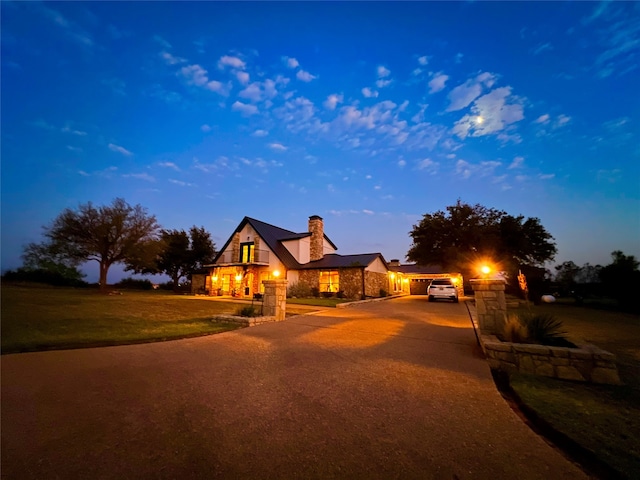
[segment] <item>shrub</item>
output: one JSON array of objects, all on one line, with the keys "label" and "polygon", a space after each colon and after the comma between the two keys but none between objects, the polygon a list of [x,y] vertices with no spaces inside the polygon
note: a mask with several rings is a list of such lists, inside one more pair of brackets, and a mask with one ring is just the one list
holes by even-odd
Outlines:
[{"label": "shrub", "polygon": [[528,336],[529,341],[544,345],[553,345],[566,340],[566,331],[562,331],[562,321],[549,314],[528,314],[522,316],[520,319],[527,328]]},{"label": "shrub", "polygon": [[382,297],[386,297],[388,294],[386,290],[382,288],[379,291],[379,296]]},{"label": "shrub", "polygon": [[330,298],[334,296],[333,292],[332,292],[326,291],[328,292],[322,292],[322,296],[325,298]]},{"label": "shrub", "polygon": [[503,330],[503,341],[517,343],[527,343],[528,339],[528,331],[526,325],[524,325],[518,316],[514,315],[510,315],[504,325]]},{"label": "shrub", "polygon": [[345,292],[341,290],[339,291],[338,291],[336,295],[337,297],[337,298],[341,299],[345,298]]},{"label": "shrub", "polygon": [[16,270],[10,270],[5,272],[2,277],[2,280],[13,282],[27,282],[42,283],[57,286],[86,287],[89,284],[81,279],[68,277],[59,272],[43,269],[33,269],[19,268]]},{"label": "shrub", "polygon": [[260,315],[260,313],[258,309],[252,305],[248,305],[239,309],[236,314],[243,317],[256,317]]},{"label": "shrub", "polygon": [[311,293],[313,297],[319,297],[320,295],[320,293],[319,288],[315,287],[312,287],[311,289]]},{"label": "shrub", "polygon": [[119,288],[126,289],[151,290],[152,290],[153,286],[152,282],[147,279],[124,278],[121,281],[114,285]]},{"label": "shrub", "polygon": [[298,282],[291,284],[287,290],[287,297],[289,298],[293,297],[300,298],[307,298],[312,296],[312,289],[308,285],[304,283]]}]

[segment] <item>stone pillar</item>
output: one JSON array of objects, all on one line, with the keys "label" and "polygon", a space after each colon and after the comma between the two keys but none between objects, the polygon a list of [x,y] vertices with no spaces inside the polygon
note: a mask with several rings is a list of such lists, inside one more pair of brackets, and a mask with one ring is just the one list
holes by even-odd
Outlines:
[{"label": "stone pillar", "polygon": [[287,280],[263,280],[264,288],[263,307],[263,316],[274,316],[276,321],[281,321],[285,319],[286,307],[286,290],[288,282]]},{"label": "stone pillar", "polygon": [[495,335],[502,332],[507,316],[505,294],[505,281],[500,279],[471,279],[470,282],[474,291],[479,327],[482,334],[489,335]]},{"label": "stone pillar", "polygon": [[309,217],[308,228],[311,234],[310,243],[310,261],[320,260],[324,257],[323,251],[324,239],[323,220],[320,216],[314,215]]}]

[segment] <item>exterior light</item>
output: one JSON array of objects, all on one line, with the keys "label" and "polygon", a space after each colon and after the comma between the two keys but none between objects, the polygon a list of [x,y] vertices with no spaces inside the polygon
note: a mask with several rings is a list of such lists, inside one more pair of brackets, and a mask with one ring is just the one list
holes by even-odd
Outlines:
[{"label": "exterior light", "polygon": [[235,278],[237,282],[238,280],[238,282],[242,280],[242,275],[236,275]]},{"label": "exterior light", "polygon": [[212,278],[214,282],[217,282],[218,281],[218,277],[216,276],[215,276]]},{"label": "exterior light", "polygon": [[392,271],[390,274],[390,278],[392,279],[395,278],[395,275]]},{"label": "exterior light", "polygon": [[483,265],[480,270],[481,270],[482,274],[487,275],[491,272],[491,268],[489,266],[485,265]]},{"label": "exterior light", "polygon": [[279,270],[275,270],[273,273],[273,276],[277,278],[278,277],[280,276],[280,272]]},{"label": "exterior light", "polygon": [[409,279],[408,278],[404,278],[403,281],[405,283],[409,283]]},{"label": "exterior light", "polygon": [[455,277],[454,277],[451,279],[453,284],[457,284],[459,282],[459,278]]}]

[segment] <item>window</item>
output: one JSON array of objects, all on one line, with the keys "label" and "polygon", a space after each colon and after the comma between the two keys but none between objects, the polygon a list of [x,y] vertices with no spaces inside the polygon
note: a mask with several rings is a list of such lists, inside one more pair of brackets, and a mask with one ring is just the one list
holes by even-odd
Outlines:
[{"label": "window", "polygon": [[240,245],[240,263],[250,263],[254,261],[254,243],[253,242],[249,243],[244,243]]},{"label": "window", "polygon": [[339,275],[338,271],[320,271],[319,282],[319,286],[320,292],[339,292]]}]

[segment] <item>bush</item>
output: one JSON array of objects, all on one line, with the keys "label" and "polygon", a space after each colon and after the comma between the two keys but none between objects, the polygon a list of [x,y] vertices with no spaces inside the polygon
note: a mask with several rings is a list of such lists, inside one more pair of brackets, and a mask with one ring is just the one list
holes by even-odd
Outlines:
[{"label": "bush", "polygon": [[333,292],[332,292],[326,291],[328,292],[322,292],[322,296],[325,298],[330,298],[334,296]]},{"label": "bush", "polygon": [[124,278],[113,286],[124,289],[148,290],[152,290],[153,286],[152,282],[147,279]]},{"label": "bush", "polygon": [[388,294],[386,290],[382,288],[379,291],[379,295],[380,297],[384,297],[388,296]]},{"label": "bush", "polygon": [[311,293],[313,297],[319,297],[320,295],[320,293],[319,288],[315,287],[312,287],[311,289]]},{"label": "bush", "polygon": [[527,327],[521,321],[518,316],[510,315],[504,325],[503,330],[503,341],[517,343],[527,343],[528,339],[528,334]]},{"label": "bush", "polygon": [[287,297],[290,298],[294,297],[297,298],[307,298],[312,296],[312,289],[306,284],[297,282],[292,284],[291,284],[287,290]]},{"label": "bush", "polygon": [[260,316],[260,312],[257,308],[252,305],[248,305],[248,306],[243,307],[238,310],[237,313],[238,316],[247,317],[255,317]]},{"label": "bush", "polygon": [[12,270],[6,271],[2,277],[3,281],[22,282],[27,282],[42,283],[55,286],[86,287],[88,283],[77,278],[70,278],[58,272],[44,269],[33,269],[19,268],[16,270]]},{"label": "bush", "polygon": [[562,321],[549,314],[525,314],[518,316],[514,315],[509,317],[504,325],[503,330],[502,340],[507,342],[520,343],[530,343],[553,346],[569,346],[573,345],[566,339],[566,332],[562,330]]}]

